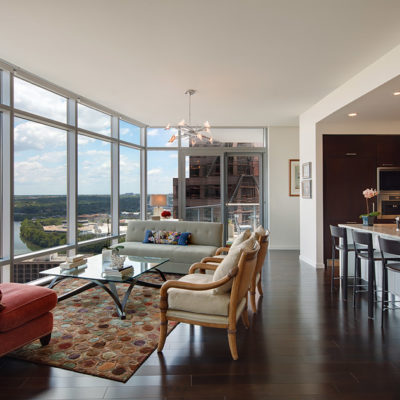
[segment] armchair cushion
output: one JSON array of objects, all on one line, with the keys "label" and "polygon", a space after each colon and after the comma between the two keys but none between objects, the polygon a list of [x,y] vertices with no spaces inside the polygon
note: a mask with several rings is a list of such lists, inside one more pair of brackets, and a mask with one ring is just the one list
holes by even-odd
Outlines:
[{"label": "armchair cushion", "polygon": [[245,230],[245,231],[238,235],[231,245],[231,249],[235,248],[236,247],[249,238],[251,234],[250,230]]},{"label": "armchair cushion", "polygon": [[[206,324],[228,324],[228,315],[216,315],[212,314],[196,313],[178,310],[173,309],[169,309],[166,314],[168,318],[182,318],[188,321],[192,321],[196,323],[200,322]],[[240,318],[241,313],[242,313],[246,306],[246,299],[243,298],[237,306],[236,321]]]},{"label": "armchair cushion", "polygon": [[[219,294],[221,295],[214,294],[213,289],[199,291],[174,288],[170,288],[168,291],[168,307],[169,311],[174,310],[184,311],[193,313],[217,315],[224,316],[228,316],[228,312],[230,297],[230,293]],[[206,274],[189,274],[178,280],[195,284],[204,284],[213,282],[213,276]]]},{"label": "armchair cushion", "polygon": [[[231,272],[238,264],[241,253],[241,248],[238,246],[230,250],[228,254],[218,266],[214,273],[212,277],[214,282],[219,280],[223,278]],[[230,281],[221,286],[212,290],[214,294],[221,294],[229,292],[232,286],[232,279]]]}]

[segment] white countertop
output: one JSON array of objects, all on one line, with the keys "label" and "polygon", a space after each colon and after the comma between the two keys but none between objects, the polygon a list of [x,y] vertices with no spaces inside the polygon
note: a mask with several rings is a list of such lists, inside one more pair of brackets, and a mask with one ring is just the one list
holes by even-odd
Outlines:
[{"label": "white countertop", "polygon": [[361,224],[339,224],[340,227],[344,227],[350,229],[358,230],[363,231],[370,232],[374,234],[382,235],[396,239],[400,239],[400,231],[396,231],[396,224],[375,224],[372,226],[365,226]]}]

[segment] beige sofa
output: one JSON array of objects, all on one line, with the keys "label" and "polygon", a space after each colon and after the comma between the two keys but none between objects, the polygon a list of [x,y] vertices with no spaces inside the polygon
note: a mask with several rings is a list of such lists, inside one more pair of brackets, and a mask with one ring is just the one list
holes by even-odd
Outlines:
[{"label": "beige sofa", "polygon": [[[125,247],[119,251],[123,255],[128,255],[169,258],[170,262],[162,266],[160,269],[166,272],[170,272],[187,273],[192,263],[199,262],[202,258],[214,255],[217,249],[222,246],[223,236],[223,227],[221,223],[182,221],[170,221],[166,220],[160,221],[150,220],[144,221],[138,220],[129,222],[127,230],[126,239],[124,243],[119,244]],[[146,230],[157,230],[181,232],[191,232],[191,237],[190,244],[185,246],[179,245],[156,244],[150,243],[143,243]]]}]

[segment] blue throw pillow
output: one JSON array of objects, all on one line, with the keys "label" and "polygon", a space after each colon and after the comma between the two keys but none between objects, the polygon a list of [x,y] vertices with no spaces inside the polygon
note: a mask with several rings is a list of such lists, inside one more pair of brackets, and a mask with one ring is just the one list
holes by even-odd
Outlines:
[{"label": "blue throw pillow", "polygon": [[178,241],[178,245],[180,245],[184,246],[188,245],[191,235],[191,233],[189,232],[182,232],[180,236]]},{"label": "blue throw pillow", "polygon": [[152,230],[146,230],[144,238],[143,243],[154,243],[154,239]]}]

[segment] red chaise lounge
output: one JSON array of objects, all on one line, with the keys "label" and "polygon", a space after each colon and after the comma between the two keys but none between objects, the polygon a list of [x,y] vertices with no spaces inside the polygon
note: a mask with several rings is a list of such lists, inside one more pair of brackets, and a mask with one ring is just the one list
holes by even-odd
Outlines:
[{"label": "red chaise lounge", "polygon": [[54,290],[46,288],[24,284],[10,283],[2,283],[0,286],[0,357],[39,338],[43,346],[49,343],[53,326],[53,316],[50,311],[57,305],[57,296]]}]

